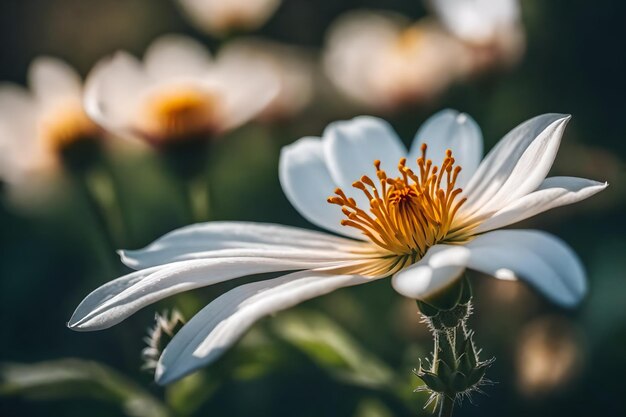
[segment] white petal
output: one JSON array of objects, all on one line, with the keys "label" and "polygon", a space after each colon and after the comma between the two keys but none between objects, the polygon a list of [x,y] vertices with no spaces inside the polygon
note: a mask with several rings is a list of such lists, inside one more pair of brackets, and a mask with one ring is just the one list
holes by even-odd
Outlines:
[{"label": "white petal", "polygon": [[385,68],[386,58],[385,52],[389,50],[389,46],[394,44],[403,28],[409,25],[405,16],[388,13],[383,13],[366,10],[354,10],[343,14],[336,19],[327,30],[325,45],[323,49],[322,63],[326,75],[338,90],[353,101],[371,108],[383,108],[392,104],[394,98],[387,94],[380,94],[381,89],[377,87],[376,73],[380,72],[380,68]]},{"label": "white petal", "polygon": [[36,123],[39,109],[32,97],[27,90],[17,85],[8,83],[4,83],[0,85],[0,125],[2,125],[2,134],[0,137],[0,144],[19,151],[19,148],[25,144],[32,144],[36,142]]},{"label": "white petal", "polygon": [[206,75],[210,69],[213,63],[210,55],[207,49],[200,43],[191,38],[185,36],[172,34],[162,36],[153,42],[147,50],[144,57],[144,63],[147,73],[155,79],[160,80],[179,77],[194,77]]},{"label": "white petal", "polygon": [[552,177],[544,180],[537,191],[528,194],[509,204],[497,212],[490,218],[478,226],[474,233],[482,233],[486,231],[497,229],[520,221],[553,208],[570,204],[583,200],[605,189],[608,184],[582,178],[568,177]]},{"label": "white petal", "polygon": [[195,315],[175,336],[163,352],[156,370],[155,378],[158,384],[167,384],[213,362],[229,349],[256,321],[266,316],[288,308],[310,299],[327,294],[340,288],[365,283],[372,280],[358,276],[328,275],[307,271],[303,271],[274,279],[243,285],[220,296]]},{"label": "white petal", "polygon": [[250,121],[263,112],[277,95],[280,88],[280,80],[274,71],[267,67],[244,67],[229,60],[222,60],[218,57],[217,63],[210,82],[217,84],[218,88],[221,84],[220,92],[222,101],[221,127],[223,131],[231,130]]},{"label": "white petal", "polygon": [[555,114],[545,114],[526,121],[509,132],[489,153],[482,162],[466,188],[464,194],[468,199],[466,204],[460,209],[459,216],[467,215],[478,212],[482,213],[495,212],[511,202],[537,189],[546,176],[555,158],[565,126],[569,120],[570,116]]},{"label": "white petal", "polygon": [[328,169],[335,182],[345,191],[347,195],[356,199],[360,206],[364,208],[369,207],[369,203],[363,194],[352,187],[353,182],[358,180],[365,174],[373,180],[377,180],[374,160],[381,160],[383,170],[387,170],[389,176],[395,176],[396,167],[400,159],[406,155],[406,149],[391,126],[385,121],[376,117],[362,116],[348,121],[334,122],[326,128],[323,135],[324,153]]},{"label": "white petal", "polygon": [[215,258],[183,261],[150,268],[129,274],[104,285],[87,296],[77,308],[68,324],[71,329],[83,331],[101,330],[115,325],[145,306],[175,294],[189,290],[210,285],[239,277],[255,274],[280,271],[320,268],[331,266],[345,266],[348,262],[340,262],[324,260],[241,257],[243,258]]},{"label": "white petal", "polygon": [[314,260],[322,258],[327,260],[336,259],[349,259],[357,256],[353,253],[365,246],[355,241],[333,236],[325,233],[281,225],[243,222],[209,222],[180,228],[161,237],[144,249],[135,251],[121,251],[122,261],[131,268],[140,269],[182,260],[215,257],[240,257],[244,256],[281,257],[288,259],[296,258]]},{"label": "white petal", "polygon": [[28,78],[30,87],[38,100],[46,105],[53,105],[61,100],[70,99],[80,99],[82,96],[82,80],[75,70],[62,60],[50,57],[39,57],[33,61],[29,69]]},{"label": "white petal", "polygon": [[459,278],[464,270],[469,257],[469,250],[463,246],[441,245],[436,245],[429,249],[425,256],[419,261],[395,274],[392,279],[392,286],[399,293],[407,297],[415,299],[422,299],[433,295],[446,287]]},{"label": "white petal", "polygon": [[350,236],[359,239],[363,239],[363,235],[353,228],[343,226],[339,223],[345,218],[339,206],[328,203],[327,199],[333,194],[337,185],[331,177],[325,162],[324,158],[322,141],[318,138],[305,137],[288,146],[282,147],[279,165],[279,176],[282,188],[287,198],[303,217],[318,226],[339,234]]},{"label": "white petal", "polygon": [[184,12],[188,15],[192,23],[196,24],[199,28],[213,35],[224,36],[234,31],[239,31],[243,30],[247,32],[261,26],[274,12],[281,2],[280,0],[179,0]]},{"label": "white petal", "polygon": [[501,279],[521,279],[527,282],[552,301],[563,306],[572,306],[580,302],[587,290],[585,275],[582,265],[574,252],[561,240],[544,232],[529,230],[500,230],[487,233],[476,238],[467,245],[471,252],[468,268],[483,272]]},{"label": "white petal", "polygon": [[136,106],[143,90],[149,86],[150,82],[140,62],[134,57],[124,52],[118,52],[114,56],[101,60],[91,71],[86,80],[84,100],[85,108],[90,117],[102,126],[114,133],[126,136],[133,136],[128,132],[130,120],[135,113]]},{"label": "white petal", "polygon": [[467,184],[479,165],[483,155],[483,140],[482,133],[478,125],[471,116],[451,109],[445,109],[432,116],[420,127],[412,144],[408,159],[410,168],[421,154],[421,147],[423,143],[427,143],[427,158],[431,159],[433,163],[440,166],[448,149],[452,150],[457,165],[463,167],[457,181],[457,186],[462,188]]},{"label": "white petal", "polygon": [[459,38],[474,43],[486,43],[494,41],[494,37],[498,35],[498,30],[505,26],[515,24],[519,18],[520,13],[519,0],[430,0],[433,9],[446,28]]}]

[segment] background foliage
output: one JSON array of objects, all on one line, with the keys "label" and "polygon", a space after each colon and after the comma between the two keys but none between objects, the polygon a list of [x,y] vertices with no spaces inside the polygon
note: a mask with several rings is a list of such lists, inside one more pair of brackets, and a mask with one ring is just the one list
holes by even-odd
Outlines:
[{"label": "background foliage", "polygon": [[[397,296],[386,281],[340,291],[259,323],[234,350],[215,365],[165,390],[154,385],[150,374],[140,371],[142,339],[154,313],[149,308],[108,331],[82,334],[69,331],[64,325],[74,308],[88,291],[125,271],[99,238],[96,222],[83,202],[66,183],[60,199],[30,215],[6,205],[0,206],[0,358],[1,362],[26,364],[72,357],[62,362],[48,362],[35,369],[6,364],[1,372],[20,376],[0,400],[0,415],[70,416],[142,415],[197,415],[260,416],[264,415],[377,417],[415,415],[425,398],[410,391],[420,383],[410,372],[430,348],[430,338],[418,320],[415,305]],[[626,415],[626,311],[622,305],[626,289],[626,229],[625,214],[626,102],[626,44],[625,5],[619,1],[525,0],[522,4],[528,36],[528,51],[521,65],[506,74],[488,76],[453,88],[436,102],[403,110],[390,120],[408,143],[418,125],[437,108],[452,107],[472,114],[483,128],[487,150],[515,124],[546,111],[574,114],[552,172],[609,181],[609,189],[590,201],[553,211],[522,225],[549,231],[565,239],[579,254],[589,273],[590,296],[577,312],[557,310],[519,284],[500,283],[472,274],[478,292],[474,327],[486,357],[498,357],[488,376],[499,383],[484,388],[488,395],[474,398],[478,408],[465,404],[459,415],[473,416]],[[188,33],[214,47],[217,41],[191,29],[169,0],[11,0],[0,3],[0,79],[23,82],[30,59],[42,53],[61,56],[85,73],[98,58],[122,47],[139,55],[157,34],[172,32]],[[279,126],[246,126],[217,144],[210,163],[211,219],[274,222],[310,227],[283,198],[276,175],[279,147],[305,135],[317,135],[330,120],[352,116],[340,107],[335,115],[312,111]],[[162,234],[187,222],[180,202],[172,197],[176,189],[152,157],[131,153],[111,160],[126,203],[124,210],[128,226],[123,242],[129,248],[141,247]],[[418,19],[425,11],[416,0],[287,0],[259,34],[313,48],[321,47],[326,28],[340,12],[359,7],[396,10]],[[575,371],[555,388],[530,389],[519,381],[519,351],[531,325],[550,319],[557,331],[565,331],[579,354]],[[176,305],[187,317],[234,284],[226,283],[163,302],[158,308]],[[557,355],[564,348],[554,345],[546,348]]]}]

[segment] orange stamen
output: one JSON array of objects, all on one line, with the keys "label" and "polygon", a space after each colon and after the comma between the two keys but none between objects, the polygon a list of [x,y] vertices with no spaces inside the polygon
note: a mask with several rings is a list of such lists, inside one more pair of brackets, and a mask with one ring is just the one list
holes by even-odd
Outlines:
[{"label": "orange stamen", "polygon": [[417,160],[417,172],[406,166],[407,162],[406,158],[401,158],[397,166],[399,176],[394,178],[388,176],[382,168],[379,160],[374,161],[378,183],[365,175],[353,183],[353,187],[361,191],[370,203],[369,212],[359,208],[353,198],[348,198],[340,188],[335,190],[335,196],[329,197],[328,202],[340,206],[346,218],[341,225],[358,229],[374,243],[386,252],[392,252],[381,265],[364,267],[362,272],[391,273],[421,258],[431,246],[441,242],[445,242],[458,211],[465,201],[465,198],[458,198],[463,191],[455,185],[462,167],[455,165],[456,161],[449,149],[439,167],[434,165],[430,159],[426,159],[427,144],[422,144],[421,155]]}]

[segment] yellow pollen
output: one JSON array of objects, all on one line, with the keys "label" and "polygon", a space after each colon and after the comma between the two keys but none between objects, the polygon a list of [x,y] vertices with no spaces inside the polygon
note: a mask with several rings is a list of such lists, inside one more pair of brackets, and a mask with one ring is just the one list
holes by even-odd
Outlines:
[{"label": "yellow pollen", "polygon": [[211,135],[214,126],[216,109],[216,98],[210,94],[190,88],[179,88],[150,98],[146,104],[140,130],[152,139],[159,141],[186,139],[202,135]]},{"label": "yellow pollen", "polygon": [[71,144],[84,140],[93,140],[100,134],[100,130],[96,124],[88,117],[79,103],[71,103],[71,104],[59,107],[45,115],[41,120],[39,124],[40,139],[44,147],[49,150],[56,153],[64,149]]},{"label": "yellow pollen", "polygon": [[397,167],[400,176],[391,179],[382,168],[380,161],[375,160],[377,182],[365,175],[352,186],[362,192],[369,202],[369,211],[360,208],[354,199],[347,197],[343,190],[336,188],[334,196],[329,197],[328,202],[341,206],[346,219],[342,220],[341,225],[358,229],[383,251],[383,257],[388,260],[376,269],[376,273],[392,273],[422,258],[430,247],[438,243],[459,243],[463,238],[448,236],[457,212],[466,199],[458,197],[462,190],[455,185],[462,167],[456,166],[452,152],[448,150],[440,166],[434,166],[431,160],[426,158],[427,145],[423,144],[421,148],[421,155],[417,160],[417,172],[408,167],[405,157],[400,160]]}]

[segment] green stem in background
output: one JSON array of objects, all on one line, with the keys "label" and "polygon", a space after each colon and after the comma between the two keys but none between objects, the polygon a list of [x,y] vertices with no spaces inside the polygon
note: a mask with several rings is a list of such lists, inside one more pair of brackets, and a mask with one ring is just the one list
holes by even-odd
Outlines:
[{"label": "green stem in background", "polygon": [[206,178],[206,170],[210,154],[212,139],[205,137],[189,138],[183,141],[172,143],[161,149],[163,160],[178,182],[182,200],[185,207],[188,221],[193,223],[208,220],[209,206],[208,190]]},{"label": "green stem in background", "polygon": [[81,196],[88,206],[98,229],[100,235],[106,247],[108,253],[113,254],[118,249],[115,238],[110,228],[106,213],[99,201],[88,178],[87,172],[75,172],[71,174],[76,187]]},{"label": "green stem in background", "polygon": [[114,231],[117,238],[117,242],[125,246],[129,241],[131,236],[130,229],[130,222],[127,216],[127,210],[125,210],[122,188],[114,166],[111,160],[105,158],[101,164],[102,170],[98,172],[104,193],[103,195],[104,199],[102,200],[107,211],[109,220],[114,227]]},{"label": "green stem in background", "polygon": [[88,206],[93,217],[113,265],[117,264],[113,257],[119,246],[124,227],[122,222],[118,204],[118,195],[116,191],[111,169],[106,171],[107,165],[102,144],[101,137],[94,136],[81,138],[73,143],[59,150],[59,154],[64,166],[71,177],[79,193]]},{"label": "green stem in background", "polygon": [[191,218],[193,222],[200,222],[208,220],[210,213],[210,193],[207,178],[203,175],[193,178],[188,181],[188,195]]},{"label": "green stem in background", "polygon": [[208,220],[209,216],[209,192],[205,175],[198,175],[191,178],[177,176],[176,180],[179,193],[184,209],[186,221],[190,223],[195,223]]}]

